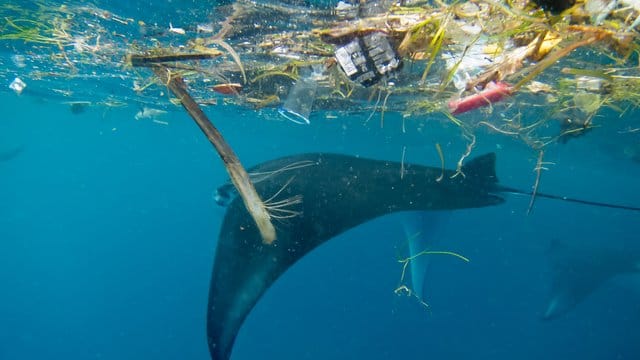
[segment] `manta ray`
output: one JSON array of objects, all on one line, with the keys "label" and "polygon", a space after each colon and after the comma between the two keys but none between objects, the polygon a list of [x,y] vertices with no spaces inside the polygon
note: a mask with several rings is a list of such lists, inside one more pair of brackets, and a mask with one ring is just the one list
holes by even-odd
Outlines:
[{"label": "manta ray", "polygon": [[[219,236],[210,288],[207,321],[208,343],[212,359],[219,360],[229,359],[236,336],[244,320],[256,303],[273,282],[298,260],[324,242],[347,230],[380,216],[400,211],[423,210],[448,210],[483,207],[500,204],[505,200],[494,193],[497,182],[495,171],[495,154],[489,154],[472,159],[456,177],[455,171],[398,162],[375,160],[335,154],[316,153],[291,156],[269,161],[250,169],[256,190],[265,201],[274,219],[277,237],[274,245],[264,244],[254,223],[239,197],[234,198],[228,205]],[[219,200],[230,197],[230,186],[226,185],[218,191]]]},{"label": "manta ray", "polygon": [[637,279],[640,274],[640,246],[635,238],[621,241],[617,239],[603,243],[582,243],[578,246],[558,239],[552,239],[549,251],[552,280],[550,290],[549,299],[543,315],[543,320],[549,320],[557,318],[568,312],[594,292],[606,282],[620,275],[627,274],[636,274],[633,284],[637,289],[638,285]]},{"label": "manta ray", "polygon": [[[276,228],[277,238],[274,244],[264,244],[252,218],[246,210],[240,197],[234,195],[234,187],[228,183],[219,188],[216,201],[228,204],[219,235],[210,286],[207,316],[207,337],[211,357],[215,360],[226,360],[230,358],[235,339],[244,321],[259,299],[284,272],[313,249],[339,234],[380,216],[403,211],[429,211],[477,208],[497,205],[506,201],[499,194],[507,192],[524,194],[528,193],[498,185],[495,169],[496,154],[490,153],[472,159],[458,171],[426,166],[327,153],[310,153],[285,157],[260,164],[249,170],[256,189],[268,208]],[[601,206],[629,208],[623,206],[611,205],[542,194],[540,196]]]},{"label": "manta ray", "polygon": [[0,162],[5,162],[11,160],[19,155],[23,152],[23,146],[19,146],[12,149],[10,149],[6,151],[0,151]]}]

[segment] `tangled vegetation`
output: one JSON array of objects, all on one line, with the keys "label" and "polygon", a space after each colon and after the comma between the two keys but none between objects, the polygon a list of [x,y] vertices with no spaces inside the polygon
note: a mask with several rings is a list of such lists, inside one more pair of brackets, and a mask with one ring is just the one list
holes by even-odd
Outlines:
[{"label": "tangled vegetation", "polygon": [[[537,150],[557,141],[564,142],[599,126],[597,116],[604,108],[624,114],[640,104],[640,79],[638,58],[640,11],[635,1],[582,0],[562,11],[525,0],[474,0],[462,2],[412,1],[375,11],[340,2],[336,8],[304,8],[244,0],[209,10],[207,18],[194,20],[190,13],[163,24],[151,24],[145,19],[128,18],[88,4],[63,5],[41,0],[25,4],[3,4],[0,8],[0,44],[10,50],[12,65],[0,74],[9,83],[17,75],[39,94],[67,102],[109,106],[155,102],[161,83],[149,72],[141,70],[142,62],[162,65],[184,78],[194,99],[201,105],[235,105],[256,109],[281,107],[297,82],[311,80],[316,86],[312,108],[315,113],[361,112],[367,121],[393,112],[401,114],[406,121],[438,117],[459,127],[471,145],[479,129],[512,137]],[[346,75],[336,58],[336,52],[348,42],[376,33],[387,38],[403,65],[365,86]],[[92,86],[77,86],[94,82],[102,91],[84,91]]]}]

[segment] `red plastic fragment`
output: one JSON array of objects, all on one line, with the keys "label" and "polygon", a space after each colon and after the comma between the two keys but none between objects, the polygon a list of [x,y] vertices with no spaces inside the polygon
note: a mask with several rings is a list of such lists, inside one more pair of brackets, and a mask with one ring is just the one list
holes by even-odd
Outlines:
[{"label": "red plastic fragment", "polygon": [[225,95],[230,95],[239,94],[242,90],[242,85],[237,83],[227,83],[225,84],[219,84],[212,86],[212,90],[218,93]]},{"label": "red plastic fragment", "polygon": [[486,85],[484,89],[478,93],[459,99],[449,101],[448,107],[451,114],[455,115],[467,112],[497,102],[510,95],[512,91],[512,87],[508,83],[502,82],[491,82]]}]

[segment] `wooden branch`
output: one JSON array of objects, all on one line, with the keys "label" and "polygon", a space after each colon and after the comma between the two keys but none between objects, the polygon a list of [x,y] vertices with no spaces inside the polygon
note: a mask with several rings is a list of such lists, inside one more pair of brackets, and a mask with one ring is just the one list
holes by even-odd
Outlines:
[{"label": "wooden branch", "polygon": [[152,66],[154,72],[169,89],[180,101],[182,105],[207,137],[218,153],[223,162],[232,182],[238,191],[243,201],[246,208],[254,220],[260,232],[262,239],[265,244],[272,244],[276,239],[276,231],[271,221],[271,217],[267,210],[267,208],[256,191],[247,173],[235,153],[216,128],[207,117],[199,106],[190,95],[181,76],[171,73],[171,70],[159,65]]}]

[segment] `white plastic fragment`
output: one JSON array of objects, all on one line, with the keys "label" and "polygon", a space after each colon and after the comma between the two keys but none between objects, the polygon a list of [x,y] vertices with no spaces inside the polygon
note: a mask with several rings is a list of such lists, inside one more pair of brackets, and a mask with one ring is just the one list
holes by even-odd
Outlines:
[{"label": "white plastic fragment", "polygon": [[640,11],[640,0],[620,0],[620,2],[622,5],[631,7],[636,11]]},{"label": "white plastic fragment", "polygon": [[174,33],[183,35],[187,33],[186,32],[183,28],[177,28],[173,27],[171,23],[169,25],[169,32],[173,32]]},{"label": "white plastic fragment", "polygon": [[453,78],[453,85],[460,91],[466,89],[467,84],[472,78],[480,73],[485,69],[495,63],[501,61],[503,55],[499,54],[487,54],[485,50],[487,43],[485,38],[480,38],[466,46],[466,50],[461,54],[449,52],[443,52],[442,57],[445,61],[446,67],[448,71],[454,71]]},{"label": "white plastic fragment", "polygon": [[338,11],[350,10],[355,7],[356,7],[356,5],[342,1],[339,1],[336,5],[335,10]]},{"label": "white plastic fragment", "polygon": [[352,4],[348,2],[342,1],[338,1],[335,8],[335,13],[338,18],[346,19],[347,18],[355,18],[358,14],[359,8],[359,4]]},{"label": "white plastic fragment", "polygon": [[606,84],[604,80],[600,78],[593,77],[587,76],[581,76],[576,78],[576,84],[577,90],[581,90],[594,93],[604,93]]},{"label": "white plastic fragment", "polygon": [[589,14],[594,25],[601,25],[603,22],[609,15],[618,5],[618,0],[587,0],[585,3],[585,11]]},{"label": "white plastic fragment", "polygon": [[24,55],[19,54],[15,54],[11,56],[11,59],[14,65],[19,68],[23,68],[26,67],[26,63],[25,61],[26,59]]},{"label": "white plastic fragment", "polygon": [[16,77],[11,83],[9,86],[9,88],[13,90],[19,96],[26,87],[27,86],[25,82],[20,79],[21,78]]},{"label": "white plastic fragment", "polygon": [[[640,12],[640,0],[620,0],[621,4],[625,6],[631,7],[636,13]],[[627,28],[627,31],[630,31],[636,28],[640,23],[640,16],[636,15],[636,17],[632,24]]]},{"label": "white plastic fragment", "polygon": [[196,27],[196,32],[199,33],[213,33],[214,30],[212,24],[198,24]]}]

